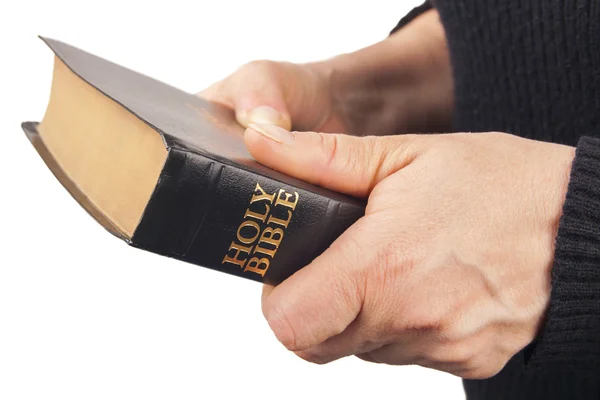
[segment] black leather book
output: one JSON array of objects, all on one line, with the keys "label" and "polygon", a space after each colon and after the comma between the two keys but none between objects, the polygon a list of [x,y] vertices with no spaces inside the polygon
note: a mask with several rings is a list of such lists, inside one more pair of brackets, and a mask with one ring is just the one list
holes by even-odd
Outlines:
[{"label": "black leather book", "polygon": [[232,109],[207,101],[58,41],[43,38],[55,54],[55,69],[50,101],[43,122],[23,122],[24,131],[55,176],[80,204],[107,230],[138,248],[242,277],[271,284],[278,284],[315,258],[364,213],[364,202],[305,183],[256,163],[244,147],[243,128],[236,123]]}]

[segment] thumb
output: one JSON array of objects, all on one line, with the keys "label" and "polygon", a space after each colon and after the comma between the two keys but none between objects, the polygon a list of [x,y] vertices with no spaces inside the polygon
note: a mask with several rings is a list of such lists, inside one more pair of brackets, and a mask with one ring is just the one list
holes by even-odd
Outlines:
[{"label": "thumb", "polygon": [[375,185],[383,179],[412,162],[416,156],[416,135],[410,135],[379,137],[372,136],[358,137],[340,134],[328,134],[313,132],[290,132],[275,125],[259,123],[250,125],[245,134],[245,143],[252,156],[260,163],[283,173],[322,187],[357,197],[367,197]]},{"label": "thumb", "polygon": [[282,96],[275,90],[268,94],[262,93],[260,97],[255,95],[248,95],[237,100],[234,107],[235,111],[236,119],[241,126],[247,127],[251,124],[266,124],[278,126],[284,129],[291,129],[291,119],[288,111]]},{"label": "thumb", "polygon": [[274,83],[274,73],[269,66],[270,64],[257,62],[246,65],[232,76],[222,81],[216,83],[200,92],[198,96],[227,106],[235,110],[235,117],[239,124],[246,128],[251,123],[260,123],[273,124],[286,129],[291,129],[291,117],[282,85]]}]

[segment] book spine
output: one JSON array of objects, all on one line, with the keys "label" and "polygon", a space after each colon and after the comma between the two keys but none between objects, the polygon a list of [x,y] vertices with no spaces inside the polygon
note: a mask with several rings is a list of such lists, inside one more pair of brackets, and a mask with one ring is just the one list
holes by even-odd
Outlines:
[{"label": "book spine", "polygon": [[190,151],[171,148],[160,179],[131,242],[136,247],[223,272],[265,283],[278,284],[321,254],[335,239],[364,214],[364,206],[350,200],[346,202],[298,188]]}]

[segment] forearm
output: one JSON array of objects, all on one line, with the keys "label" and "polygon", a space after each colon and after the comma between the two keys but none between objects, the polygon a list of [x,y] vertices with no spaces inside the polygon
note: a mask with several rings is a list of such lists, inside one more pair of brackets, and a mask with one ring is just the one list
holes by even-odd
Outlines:
[{"label": "forearm", "polygon": [[345,119],[355,134],[391,134],[407,132],[449,132],[451,124],[453,104],[453,86],[450,62],[444,31],[436,11],[432,10],[425,13],[400,30],[381,42],[353,53],[341,55],[315,65],[329,77],[333,99],[333,106]]}]

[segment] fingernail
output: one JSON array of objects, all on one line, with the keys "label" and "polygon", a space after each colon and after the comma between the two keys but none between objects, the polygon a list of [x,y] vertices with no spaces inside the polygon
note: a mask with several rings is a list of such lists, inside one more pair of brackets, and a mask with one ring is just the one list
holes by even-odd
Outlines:
[{"label": "fingernail", "polygon": [[290,132],[278,126],[272,124],[264,123],[250,123],[249,127],[263,136],[267,138],[280,144],[289,144],[293,143],[294,139],[294,135]]},{"label": "fingernail", "polygon": [[268,106],[260,106],[255,108],[247,113],[248,124],[252,123],[265,124],[270,124],[279,126],[290,131],[291,127],[290,118],[273,108]]}]

